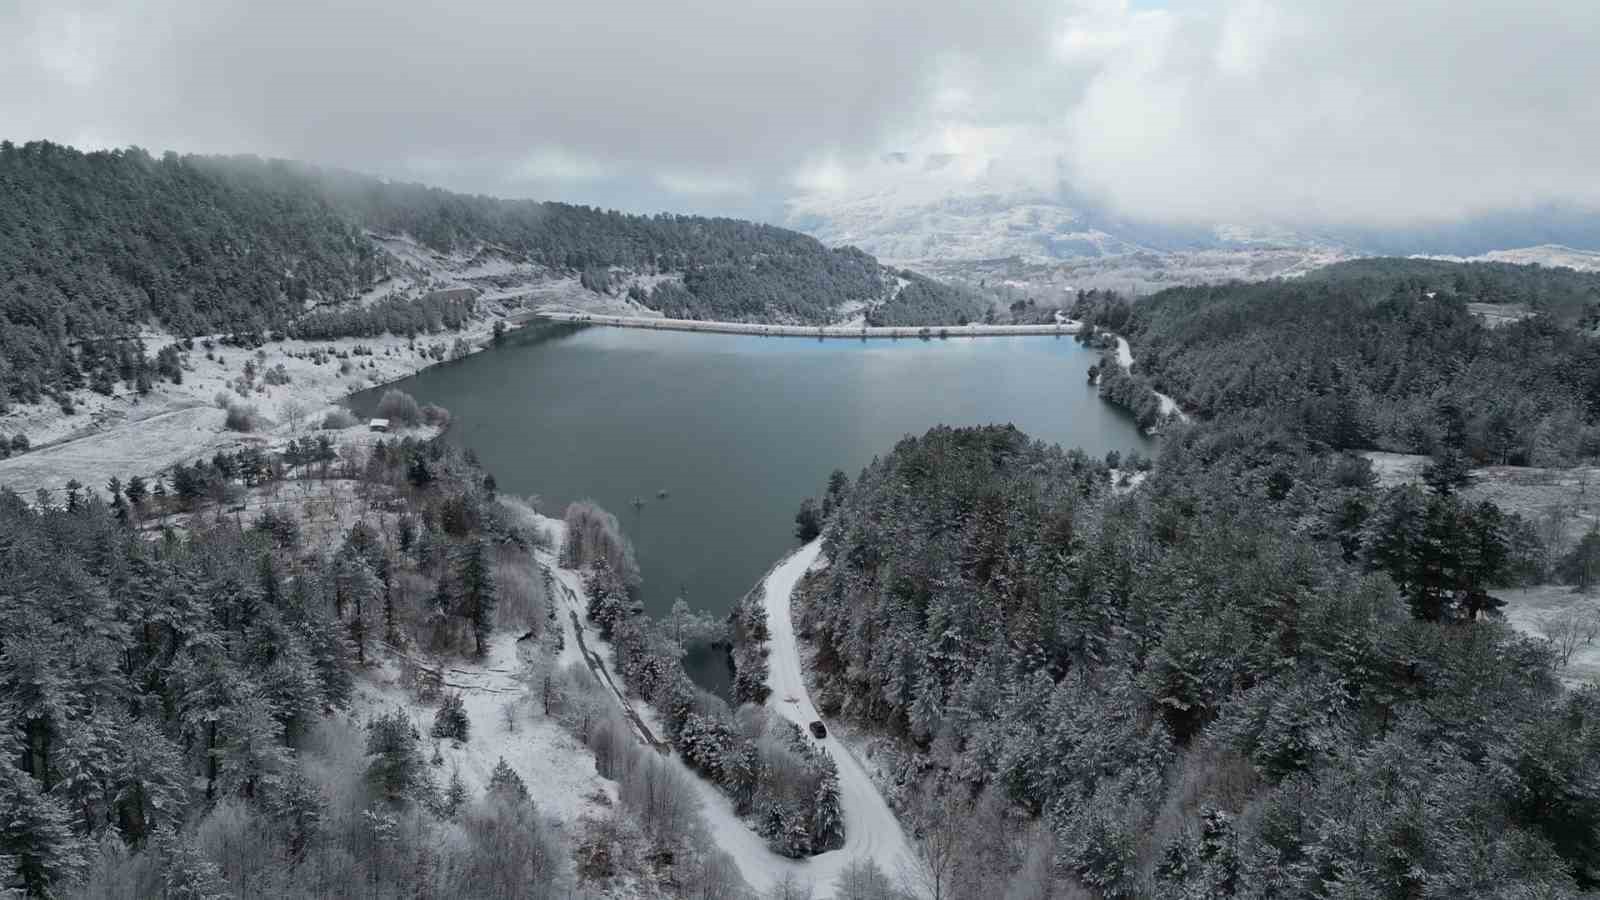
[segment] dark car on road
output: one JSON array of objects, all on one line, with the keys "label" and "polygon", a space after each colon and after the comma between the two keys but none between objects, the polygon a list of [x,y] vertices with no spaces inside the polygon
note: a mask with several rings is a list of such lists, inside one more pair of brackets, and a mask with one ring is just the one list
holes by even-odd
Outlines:
[{"label": "dark car on road", "polygon": [[816,739],[824,739],[827,735],[827,731],[823,723],[819,720],[813,720],[808,726],[811,733]]}]

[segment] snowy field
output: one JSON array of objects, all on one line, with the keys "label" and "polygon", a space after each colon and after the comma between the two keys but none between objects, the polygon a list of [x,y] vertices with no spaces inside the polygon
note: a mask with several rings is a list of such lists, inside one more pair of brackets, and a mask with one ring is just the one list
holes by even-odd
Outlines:
[{"label": "snowy field", "polygon": [[1585,620],[1600,613],[1600,593],[1580,594],[1569,586],[1546,585],[1529,588],[1494,591],[1495,595],[1507,602],[1503,611],[1508,622],[1520,632],[1541,640],[1553,639],[1558,646],[1566,638],[1561,627],[1569,617],[1573,617],[1580,633],[1571,637],[1573,650],[1568,662],[1557,670],[1558,677],[1570,688],[1600,682],[1600,632],[1591,638],[1584,627]]},{"label": "snowy field", "polygon": [[[1533,524],[1546,544],[1557,554],[1570,550],[1590,528],[1600,525],[1600,466],[1557,468],[1515,466],[1485,466],[1472,469],[1470,483],[1459,491],[1462,497],[1473,502],[1489,500],[1506,512],[1518,514]],[[1360,454],[1370,461],[1381,485],[1386,487],[1409,483],[1421,483],[1423,473],[1431,461],[1429,456],[1373,451]]]},{"label": "snowy field", "polygon": [[[473,352],[487,344],[497,321],[515,328],[525,305],[537,302],[579,303],[586,293],[573,279],[556,277],[530,264],[513,262],[492,248],[447,255],[431,251],[405,238],[379,238],[398,272],[365,293],[354,305],[366,305],[391,296],[412,298],[437,289],[470,289],[478,293],[478,313],[461,331],[418,336],[414,342],[396,335],[318,341],[282,340],[254,350],[222,346],[214,334],[209,352],[201,336],[184,356],[182,385],[160,380],[143,397],[119,383],[110,396],[82,390],[74,395],[75,413],[67,416],[55,402],[17,406],[0,417],[0,434],[25,434],[35,449],[0,462],[0,484],[30,496],[38,489],[60,490],[70,479],[98,487],[111,476],[152,475],[175,464],[248,445],[272,447],[309,432],[349,394],[402,379],[445,359],[459,338]],[[218,397],[257,409],[259,426],[249,434],[227,430]],[[140,336],[149,356],[178,339],[173,334],[147,328]],[[257,370],[254,386],[241,395],[235,388],[248,360]],[[265,373],[281,365],[289,380],[283,384],[266,384]]]},{"label": "snowy field", "polygon": [[[1566,469],[1502,466],[1473,468],[1470,483],[1459,491],[1462,498],[1470,502],[1491,501],[1506,512],[1518,514],[1533,523],[1543,541],[1558,555],[1571,549],[1589,528],[1600,522],[1600,468],[1580,466]],[[1494,590],[1494,594],[1507,602],[1503,611],[1509,624],[1520,632],[1541,640],[1552,639],[1552,625],[1574,616],[1580,621],[1593,614],[1600,614],[1600,594],[1582,595],[1565,585],[1540,585],[1532,587]],[[1429,456],[1374,451],[1364,453],[1384,487],[1421,482],[1422,474],[1431,461]],[[1571,687],[1600,679],[1600,629],[1594,639],[1578,641],[1567,664],[1559,670],[1560,678]]]},{"label": "snowy field", "polygon": [[[182,386],[161,381],[144,397],[125,390],[107,398],[90,392],[75,416],[65,416],[53,403],[26,407],[0,419],[0,431],[27,433],[37,449],[0,462],[0,483],[28,496],[41,487],[56,492],[70,480],[97,486],[111,476],[150,475],[181,462],[247,446],[274,447],[293,437],[313,434],[323,419],[349,394],[404,378],[436,362],[425,354],[425,342],[410,350],[406,338],[386,336],[379,338],[315,342],[285,341],[265,345],[260,352],[219,347],[208,360],[203,350],[192,352]],[[246,360],[253,360],[259,374],[282,364],[291,382],[273,386],[256,377],[259,389],[242,396],[230,386],[240,375]],[[215,398],[225,394],[231,402],[256,408],[259,427],[248,433],[227,430],[225,413]],[[437,341],[452,341],[458,337],[480,344],[487,339],[493,321],[485,319],[461,333],[433,337]],[[373,353],[341,360],[332,355],[361,347]],[[309,357],[314,350],[326,354],[320,366]],[[164,346],[167,340],[150,340],[147,346]],[[341,362],[350,362],[350,372],[341,372]]]}]

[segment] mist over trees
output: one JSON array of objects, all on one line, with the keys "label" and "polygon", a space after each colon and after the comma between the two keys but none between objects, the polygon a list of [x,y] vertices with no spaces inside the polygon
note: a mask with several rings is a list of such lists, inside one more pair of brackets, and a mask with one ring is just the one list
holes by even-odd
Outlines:
[{"label": "mist over trees", "polygon": [[[0,144],[0,402],[33,402],[83,387],[100,366],[82,342],[133,338],[141,325],[156,324],[178,335],[279,333],[310,339],[422,334],[457,328],[474,312],[471,300],[437,295],[383,301],[361,308],[337,308],[391,273],[391,260],[369,235],[409,235],[437,252],[468,251],[487,244],[560,274],[576,275],[590,291],[613,291],[611,270],[679,276],[637,293],[641,302],[674,317],[829,323],[840,306],[862,306],[884,299],[894,278],[870,256],[853,248],[831,249],[798,232],[734,219],[671,215],[641,216],[566,204],[471,196],[291,162],[245,157],[155,156],[136,148],[86,153],[46,142]],[[964,294],[912,275],[911,285],[882,313],[906,324],[953,321]]]}]

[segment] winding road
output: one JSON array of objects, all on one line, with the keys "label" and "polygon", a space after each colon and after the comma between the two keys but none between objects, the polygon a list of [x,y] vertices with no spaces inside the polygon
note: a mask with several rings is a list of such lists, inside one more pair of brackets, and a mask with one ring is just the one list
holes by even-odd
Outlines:
[{"label": "winding road", "polygon": [[[839,770],[840,794],[846,829],[846,843],[841,849],[813,857],[806,865],[818,891],[828,891],[841,868],[856,858],[872,858],[889,878],[894,878],[916,858],[900,824],[863,767],[844,744],[831,734],[818,742],[833,756]],[[804,730],[811,721],[820,719],[806,688],[791,613],[792,594],[798,582],[817,560],[820,552],[820,539],[800,548],[772,571],[764,585],[770,635],[769,687],[773,690],[767,704],[779,714],[798,724]]]},{"label": "winding road", "polygon": [[[744,880],[763,895],[788,877],[811,887],[818,898],[832,897],[838,877],[846,866],[860,858],[871,858],[890,879],[895,879],[917,858],[899,823],[857,759],[832,735],[820,742],[833,757],[839,772],[841,806],[845,822],[846,842],[842,848],[802,860],[789,859],[771,851],[764,840],[736,815],[730,798],[683,763],[679,754],[671,753],[664,758],[688,778],[700,800],[702,817],[715,844],[732,857]],[[818,716],[804,684],[791,615],[791,597],[797,582],[819,557],[820,541],[806,545],[787,557],[767,575],[764,585],[771,639],[769,651],[769,707],[804,728]],[[586,605],[580,573],[555,566],[556,555],[540,553],[541,559],[551,567],[570,618],[569,653],[579,650],[591,667],[607,665],[612,650],[581,618]],[[616,691],[615,696],[626,715],[649,735],[656,712]]]},{"label": "winding road", "polygon": [[[1158,399],[1160,406],[1160,412],[1162,416],[1174,415],[1182,422],[1186,423],[1190,421],[1190,417],[1186,414],[1173,398],[1160,392],[1152,391]],[[1130,371],[1134,361],[1130,345],[1126,340],[1118,335],[1117,339],[1116,358],[1119,365],[1124,371]]]}]

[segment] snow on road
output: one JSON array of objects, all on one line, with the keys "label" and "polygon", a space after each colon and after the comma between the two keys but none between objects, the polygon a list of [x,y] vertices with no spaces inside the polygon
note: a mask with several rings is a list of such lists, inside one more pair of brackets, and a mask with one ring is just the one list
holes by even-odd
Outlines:
[{"label": "snow on road", "polygon": [[[750,825],[736,815],[730,798],[687,766],[676,752],[663,757],[689,779],[701,802],[701,814],[713,843],[731,856],[748,885],[764,895],[791,874],[800,884],[809,884],[818,898],[832,897],[834,884],[844,868],[858,858],[872,858],[890,878],[896,878],[915,857],[900,825],[860,764],[832,735],[821,742],[837,763],[847,840],[843,848],[803,860],[794,860],[774,853]],[[769,704],[782,715],[804,727],[817,716],[803,683],[790,613],[790,596],[801,575],[817,560],[821,542],[814,542],[794,553],[772,571],[765,582],[771,640],[769,685],[774,689]],[[555,597],[563,629],[568,629],[563,661],[580,658],[576,630],[582,628],[585,643],[607,668],[616,671],[613,650],[585,620],[587,602],[581,573],[558,566],[559,551],[539,551],[536,558],[550,567],[560,586]],[[663,732],[659,716],[649,705],[636,700],[622,700],[656,735]],[[558,521],[543,520],[558,546],[565,533]]]},{"label": "snow on road", "polygon": [[[852,860],[863,857],[872,858],[891,879],[916,858],[900,824],[860,763],[832,733],[820,742],[837,763],[846,834],[845,847],[810,859],[807,873],[820,891],[829,891],[840,870]],[[769,686],[773,692],[767,703],[779,714],[805,728],[811,721],[820,719],[805,686],[791,612],[791,598],[798,581],[817,560],[820,550],[820,539],[802,547],[771,572],[764,585],[770,635]]]},{"label": "snow on road", "polygon": [[[1154,392],[1160,403],[1160,412],[1163,416],[1174,415],[1181,421],[1186,423],[1190,421],[1189,417],[1170,396],[1158,392]],[[1119,366],[1125,370],[1131,370],[1134,360],[1129,343],[1124,338],[1117,336],[1117,361]]]}]

